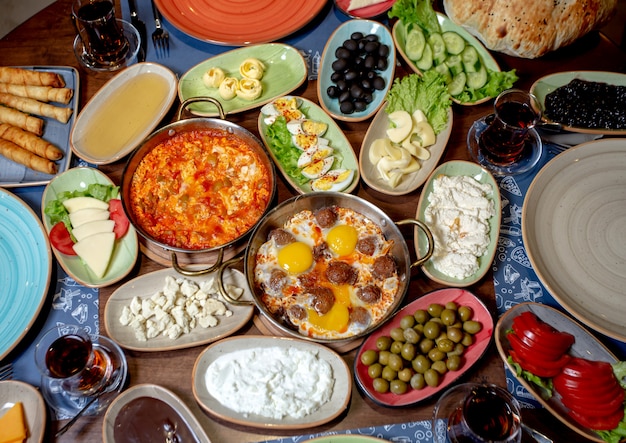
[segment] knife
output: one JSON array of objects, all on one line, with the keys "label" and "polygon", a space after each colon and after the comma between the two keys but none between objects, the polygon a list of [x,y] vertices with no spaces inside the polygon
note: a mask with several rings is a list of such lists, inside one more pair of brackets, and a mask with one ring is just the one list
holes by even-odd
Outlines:
[{"label": "knife", "polygon": [[140,43],[140,50],[138,54],[138,60],[141,62],[145,61],[146,56],[147,44],[147,35],[146,26],[144,22],[140,20],[137,13],[137,9],[136,5],[135,0],[128,0],[130,13],[131,22],[133,26],[137,29],[140,35],[141,42]]}]

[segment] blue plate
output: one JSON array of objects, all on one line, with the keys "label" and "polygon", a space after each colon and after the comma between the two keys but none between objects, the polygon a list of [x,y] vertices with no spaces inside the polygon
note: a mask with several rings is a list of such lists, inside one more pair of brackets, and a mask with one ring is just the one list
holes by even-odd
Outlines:
[{"label": "blue plate", "polygon": [[0,188],[0,259],[3,264],[0,268],[0,336],[0,361],[16,346],[29,330],[37,317],[44,303],[49,286],[52,259],[48,238],[41,222],[33,210],[19,198],[10,192]]},{"label": "blue plate", "polygon": [[[137,259],[139,251],[137,233],[131,224],[126,235],[116,242],[109,266],[103,278],[98,278],[78,256],[71,256],[63,254],[52,248],[54,253],[62,268],[76,281],[84,286],[98,288],[114,284],[126,276],[132,269]],[[58,194],[66,191],[85,190],[91,183],[98,183],[113,185],[112,181],[103,173],[96,169],[87,167],[79,167],[71,169],[53,179],[45,189],[42,198],[42,218],[47,233],[52,227],[49,218],[44,212],[46,205],[51,201],[56,199]]]},{"label": "blue plate", "polygon": [[[362,19],[354,19],[345,22],[337,28],[326,43],[320,62],[317,86],[317,93],[319,102],[322,108],[335,119],[344,121],[353,122],[363,121],[373,116],[379,109],[385,100],[386,95],[392,84],[395,72],[396,58],[395,44],[389,29],[379,22]],[[361,32],[365,35],[376,34],[379,38],[379,42],[385,44],[389,47],[389,52],[387,68],[379,73],[385,81],[385,89],[373,91],[373,100],[364,111],[345,114],[340,111],[340,105],[338,99],[331,99],[327,93],[328,87],[334,84],[330,79],[333,72],[332,65],[336,59],[335,50],[355,32]]]}]

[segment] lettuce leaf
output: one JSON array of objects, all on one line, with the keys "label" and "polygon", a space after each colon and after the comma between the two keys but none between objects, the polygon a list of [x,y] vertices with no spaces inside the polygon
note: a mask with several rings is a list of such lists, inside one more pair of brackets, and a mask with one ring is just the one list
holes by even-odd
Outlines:
[{"label": "lettuce leaf", "polygon": [[389,11],[388,16],[390,19],[396,17],[405,24],[409,24],[413,23],[419,25],[428,34],[435,32],[440,32],[440,26],[435,12],[431,4],[431,0],[397,0]]},{"label": "lettuce leaf", "polygon": [[302,185],[309,180],[301,174],[300,168],[298,168],[297,163],[301,153],[294,145],[292,141],[292,136],[287,128],[286,119],[280,115],[272,124],[267,126],[266,132],[266,136],[269,142],[269,147],[281,164],[284,171],[298,184]]}]

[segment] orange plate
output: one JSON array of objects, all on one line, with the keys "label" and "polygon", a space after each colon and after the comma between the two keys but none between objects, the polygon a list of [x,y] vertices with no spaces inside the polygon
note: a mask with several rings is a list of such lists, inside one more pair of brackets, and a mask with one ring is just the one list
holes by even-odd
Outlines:
[{"label": "orange plate", "polygon": [[310,0],[299,2],[296,6],[292,0],[155,0],[158,9],[176,28],[193,37],[216,44],[236,46],[270,42],[286,36],[302,28],[320,12],[326,3],[326,0]]}]

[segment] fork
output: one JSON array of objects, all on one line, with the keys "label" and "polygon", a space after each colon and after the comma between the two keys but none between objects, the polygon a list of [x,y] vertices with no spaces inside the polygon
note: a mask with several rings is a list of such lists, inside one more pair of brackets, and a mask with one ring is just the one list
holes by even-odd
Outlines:
[{"label": "fork", "polygon": [[155,50],[158,58],[164,57],[169,55],[169,33],[162,28],[161,20],[161,16],[153,0],[152,2],[152,6],[155,24],[156,28],[152,35],[152,39]]},{"label": "fork", "polygon": [[0,368],[0,381],[5,380],[9,380],[13,378],[13,367],[11,363],[8,364],[1,367]]}]

